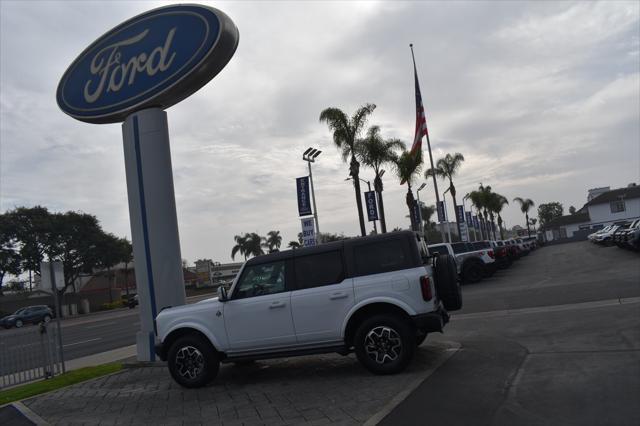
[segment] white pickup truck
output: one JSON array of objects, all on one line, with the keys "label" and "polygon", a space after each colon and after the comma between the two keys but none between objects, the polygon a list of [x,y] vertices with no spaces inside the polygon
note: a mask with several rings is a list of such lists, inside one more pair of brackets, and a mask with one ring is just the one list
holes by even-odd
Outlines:
[{"label": "white pickup truck", "polygon": [[241,362],[250,360],[334,352],[345,355],[354,350],[359,361],[369,370],[378,374],[391,374],[403,370],[412,358],[415,349],[430,332],[441,332],[449,318],[448,311],[460,309],[462,305],[461,291],[457,281],[454,258],[447,255],[429,256],[425,243],[413,232],[403,231],[374,236],[358,238],[261,256],[249,260],[243,266],[228,292],[222,286],[218,290],[218,297],[190,305],[163,309],[156,318],[157,339],[156,352],[162,360],[166,360],[172,377],[184,387],[204,386],[216,377],[220,362]]},{"label": "white pickup truck", "polygon": [[457,271],[461,281],[465,283],[475,283],[491,275],[495,272],[495,256],[492,247],[480,249],[475,248],[472,243],[458,242],[452,243],[442,243],[430,245],[427,248],[432,252],[437,252],[441,254],[449,254],[455,258],[457,266]]}]

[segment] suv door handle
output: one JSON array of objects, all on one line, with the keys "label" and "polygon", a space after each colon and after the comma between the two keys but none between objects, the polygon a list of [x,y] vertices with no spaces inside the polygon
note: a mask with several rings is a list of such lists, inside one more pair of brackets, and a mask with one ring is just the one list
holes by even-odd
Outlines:
[{"label": "suv door handle", "polygon": [[284,307],[285,305],[285,303],[281,301],[275,301],[277,302],[272,302],[270,306],[268,307],[271,309]]},{"label": "suv door handle", "polygon": [[337,293],[333,293],[329,296],[330,300],[333,300],[347,298],[348,296],[346,292],[335,292]]}]

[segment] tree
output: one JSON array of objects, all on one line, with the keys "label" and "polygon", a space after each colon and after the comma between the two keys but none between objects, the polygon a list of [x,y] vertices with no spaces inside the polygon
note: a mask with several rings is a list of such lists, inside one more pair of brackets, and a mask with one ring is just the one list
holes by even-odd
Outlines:
[{"label": "tree", "polygon": [[[491,193],[489,197],[489,210],[491,214],[495,213],[497,215],[498,225],[500,233],[501,239],[504,239],[504,234],[502,225],[503,221],[501,217],[501,212],[505,205],[509,204],[507,198],[497,193]],[[491,217],[491,221],[493,225],[493,217]],[[495,238],[495,230],[494,232],[494,240]]]},{"label": "tree", "polygon": [[574,206],[570,206],[569,209],[569,213],[572,215],[576,213],[576,208]]},{"label": "tree", "polygon": [[417,150],[415,154],[411,154],[411,152],[404,150],[396,162],[395,167],[396,174],[401,183],[406,183],[408,188],[406,196],[406,202],[409,212],[409,216],[413,218],[413,208],[415,201],[411,187],[417,174],[419,174],[422,166],[422,152]]},{"label": "tree", "polygon": [[301,244],[297,241],[290,241],[288,245],[288,247],[292,249],[296,249],[301,247]]},{"label": "tree", "polygon": [[373,112],[376,106],[373,104],[366,104],[358,109],[350,119],[342,110],[335,108],[328,108],[322,111],[319,118],[319,122],[325,122],[333,133],[333,140],[337,148],[341,150],[343,161],[346,163],[350,156],[350,174],[354,185],[360,228],[362,237],[366,235],[362,205],[359,175],[359,170],[360,164],[356,158],[355,145],[360,133],[365,126],[369,115]]},{"label": "tree", "polygon": [[248,234],[242,235],[237,235],[233,237],[236,243],[232,249],[231,256],[233,261],[235,260],[235,256],[238,252],[243,255],[246,262],[247,258],[247,239]]},{"label": "tree", "polygon": [[365,138],[357,141],[355,148],[357,158],[365,165],[372,168],[375,172],[374,187],[378,195],[379,204],[381,229],[382,233],[386,233],[386,223],[383,198],[382,194],[383,190],[383,185],[381,175],[383,171],[382,166],[386,164],[394,164],[398,157],[396,149],[405,150],[406,146],[403,142],[397,139],[383,139],[380,134],[380,129],[377,125],[369,128]]},{"label": "tree", "polygon": [[529,220],[530,224],[534,227],[534,233],[536,232],[536,228],[535,228],[537,221],[537,219],[535,218],[530,218]]},{"label": "tree", "polygon": [[21,272],[21,258],[19,248],[19,242],[16,231],[16,225],[10,215],[6,214],[0,214],[0,297],[3,293],[2,286],[5,275],[11,275],[18,276]]},{"label": "tree", "polygon": [[114,273],[112,273],[111,268],[119,263],[128,261],[130,255],[129,242],[125,239],[118,238],[112,234],[107,233],[100,236],[98,260],[100,268],[107,270],[107,277],[109,288],[109,294],[110,302],[113,303],[112,288],[116,277]]},{"label": "tree", "polygon": [[[448,153],[445,157],[437,160],[435,169],[428,169],[425,173],[425,178],[429,178],[434,175],[443,179],[448,179],[449,183],[449,189],[453,202],[455,213],[457,204],[456,199],[456,189],[453,183],[453,178],[457,173],[461,166],[464,160],[464,156],[460,153],[456,153],[452,155]],[[456,215],[456,222],[458,231],[458,235],[461,235],[460,223],[458,222],[457,213]]]},{"label": "tree", "polygon": [[430,220],[435,213],[436,209],[434,205],[427,206],[424,202],[420,202],[420,208],[422,219],[424,223],[424,229],[427,230],[433,228],[434,223]]},{"label": "tree", "polygon": [[260,236],[256,233],[247,234],[247,250],[246,255],[251,256],[259,256],[265,254],[263,249],[265,238]]},{"label": "tree", "polygon": [[7,213],[15,227],[16,238],[20,243],[21,272],[29,272],[30,286],[33,273],[40,275],[40,265],[44,258],[45,251],[49,242],[49,237],[52,231],[51,226],[50,214],[46,207],[39,206],[29,208],[25,207],[19,207]]},{"label": "tree", "polygon": [[[469,193],[469,197],[478,211],[478,215],[481,221],[480,229],[482,238],[490,239],[490,231],[486,225],[488,224],[490,217],[493,222],[493,212],[489,209],[493,192],[492,191],[491,186],[487,185],[486,186],[481,183],[478,189]],[[484,226],[484,233],[482,224]]]},{"label": "tree", "polygon": [[280,235],[280,231],[269,231],[267,235],[266,242],[266,244],[269,250],[269,252],[273,252],[279,250],[280,247],[282,242],[282,236]]},{"label": "tree", "polygon": [[540,204],[538,207],[538,218],[542,226],[554,219],[563,215],[563,207],[561,203],[557,202],[549,202],[551,203]]},{"label": "tree", "polygon": [[513,201],[518,202],[520,205],[521,210],[523,214],[525,214],[527,230],[528,232],[528,236],[530,236],[530,229],[528,213],[531,207],[535,206],[534,202],[530,199],[524,199],[520,197],[516,197]]}]

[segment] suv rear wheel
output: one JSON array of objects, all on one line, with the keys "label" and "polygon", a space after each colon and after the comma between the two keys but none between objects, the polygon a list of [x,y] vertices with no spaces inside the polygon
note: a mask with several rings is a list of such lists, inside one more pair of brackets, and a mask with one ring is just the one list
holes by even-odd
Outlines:
[{"label": "suv rear wheel", "polygon": [[177,339],[170,347],[167,358],[169,371],[176,382],[185,387],[190,388],[195,388],[204,386],[211,382],[218,373],[219,365],[219,359],[217,353],[208,341],[199,336],[194,334],[190,334]]},{"label": "suv rear wheel", "polygon": [[376,374],[393,374],[404,370],[412,358],[416,347],[416,333],[412,326],[402,319],[394,315],[388,314],[379,314],[365,319],[356,330],[354,345],[357,358],[368,370]]}]

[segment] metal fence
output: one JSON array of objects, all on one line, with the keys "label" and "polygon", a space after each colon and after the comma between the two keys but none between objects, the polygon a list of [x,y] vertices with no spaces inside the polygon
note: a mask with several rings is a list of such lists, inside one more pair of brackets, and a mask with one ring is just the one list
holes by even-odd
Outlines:
[{"label": "metal fence", "polygon": [[42,324],[15,330],[0,330],[0,389],[40,379],[46,379],[63,372],[63,362],[60,358],[59,341],[57,335],[58,331],[54,325]]}]

